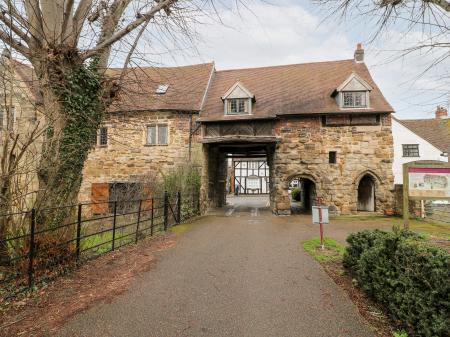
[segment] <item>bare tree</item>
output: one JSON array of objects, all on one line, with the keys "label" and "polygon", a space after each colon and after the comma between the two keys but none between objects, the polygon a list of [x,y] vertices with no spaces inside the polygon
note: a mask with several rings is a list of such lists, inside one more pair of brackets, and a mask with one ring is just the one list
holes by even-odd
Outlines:
[{"label": "bare tree", "polygon": [[[394,61],[400,58],[411,57],[419,57],[424,60],[428,60],[421,69],[417,69],[416,79],[429,72],[432,77],[437,77],[435,81],[437,83],[447,83],[446,88],[450,88],[450,75],[445,65],[450,59],[450,0],[444,0],[324,0],[312,0],[329,13],[328,18],[339,18],[343,20],[362,21],[367,29],[372,28],[372,33],[368,38],[371,42],[393,29],[400,33],[403,38],[399,47],[389,51],[392,55],[387,61]],[[445,90],[438,98],[445,101],[450,100],[450,90]],[[445,87],[444,84],[439,87]]]},{"label": "bare tree", "polygon": [[[29,88],[25,83],[21,82],[16,70],[17,67],[27,67],[11,59],[10,55],[2,55],[0,63],[0,98],[2,96],[0,120],[0,242],[0,265],[8,262],[9,254],[7,245],[4,241],[8,232],[16,234],[23,228],[19,225],[23,219],[21,212],[29,207],[31,198],[36,189],[36,161],[40,153],[40,140],[44,129],[40,125],[37,109],[33,100],[29,99],[31,95]],[[28,107],[27,112],[22,111],[21,107]]]},{"label": "bare tree", "polygon": [[[77,197],[81,183],[83,166],[91,146],[90,141],[94,136],[103,118],[104,112],[117,94],[119,87],[117,81],[105,77],[104,73],[112,53],[113,45],[123,42],[133,32],[145,29],[154,25],[178,26],[183,32],[188,30],[188,19],[194,17],[202,7],[213,0],[0,0],[0,40],[5,44],[26,58],[32,65],[37,76],[42,97],[43,106],[42,110],[45,117],[45,134],[38,171],[39,188],[36,199],[37,208],[53,207],[74,202]],[[67,214],[46,212],[47,218],[38,219],[38,225],[50,226],[59,223]],[[133,52],[142,32],[138,32],[135,43],[121,46],[124,52]]]}]

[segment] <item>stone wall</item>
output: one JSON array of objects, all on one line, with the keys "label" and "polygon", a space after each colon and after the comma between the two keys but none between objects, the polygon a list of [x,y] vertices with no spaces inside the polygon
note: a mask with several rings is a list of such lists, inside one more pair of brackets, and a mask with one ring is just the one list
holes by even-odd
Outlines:
[{"label": "stone wall", "polygon": [[[269,159],[271,166],[271,182],[272,188],[271,203],[273,211],[278,214],[290,214],[290,198],[288,194],[288,183],[295,177],[301,177],[310,179],[315,183],[317,196],[323,198],[324,203],[341,213],[346,214],[357,212],[358,186],[359,182],[365,174],[370,175],[375,182],[375,189],[376,211],[380,212],[393,207],[393,197],[392,193],[393,183],[392,167],[393,153],[393,143],[391,131],[391,115],[385,115],[381,117],[380,125],[368,126],[339,126],[331,127],[322,125],[321,117],[310,117],[286,118],[276,121],[275,131],[280,140],[273,155]],[[330,164],[328,155],[329,151],[337,151],[337,164]]]},{"label": "stone wall", "polygon": [[[190,117],[188,113],[166,112],[122,112],[109,115],[104,124],[108,129],[108,146],[102,147],[97,145],[90,153],[83,172],[83,180],[79,196],[80,201],[91,201],[91,187],[93,183],[132,182],[153,181],[169,170],[188,162],[189,131]],[[155,124],[168,124],[168,145],[146,145],[146,126]],[[195,136],[193,141],[192,156],[194,162],[198,156],[200,148]]]}]

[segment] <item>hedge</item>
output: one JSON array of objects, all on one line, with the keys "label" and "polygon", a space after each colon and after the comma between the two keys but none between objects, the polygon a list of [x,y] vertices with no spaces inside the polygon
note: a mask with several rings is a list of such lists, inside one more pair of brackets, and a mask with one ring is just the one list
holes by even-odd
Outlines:
[{"label": "hedge", "polygon": [[400,326],[407,329],[411,335],[431,337],[450,336],[450,254],[442,249],[431,246],[416,233],[405,231],[392,233],[378,230],[367,230],[352,234],[346,239],[349,245],[344,254],[344,265],[356,280],[361,288],[378,302],[385,306],[391,318]]},{"label": "hedge", "polygon": [[301,201],[301,189],[299,188],[294,188],[291,193],[292,197],[293,200],[296,201]]}]

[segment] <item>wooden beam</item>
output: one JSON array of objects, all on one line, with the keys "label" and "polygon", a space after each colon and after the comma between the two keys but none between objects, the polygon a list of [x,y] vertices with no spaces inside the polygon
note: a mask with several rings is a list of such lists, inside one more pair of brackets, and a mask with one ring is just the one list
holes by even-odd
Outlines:
[{"label": "wooden beam", "polygon": [[229,144],[244,143],[275,143],[280,142],[280,139],[274,136],[240,136],[232,135],[234,136],[210,137],[204,137],[201,141],[201,143],[225,143]]}]

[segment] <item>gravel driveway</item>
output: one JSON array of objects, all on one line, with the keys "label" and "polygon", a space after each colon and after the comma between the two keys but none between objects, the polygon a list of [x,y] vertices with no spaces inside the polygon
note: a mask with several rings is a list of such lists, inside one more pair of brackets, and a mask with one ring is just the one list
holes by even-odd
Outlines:
[{"label": "gravel driveway", "polygon": [[89,310],[74,317],[60,332],[60,336],[94,337],[99,336],[173,337],[178,336],[248,336],[257,337],[270,336],[285,337],[290,336],[319,337],[358,337],[375,336],[365,324],[353,304],[345,294],[303,250],[300,243],[305,239],[317,235],[317,227],[309,224],[309,217],[276,217],[266,208],[268,199],[259,197],[233,198],[233,205],[201,218],[190,225],[189,230],[181,234],[178,244],[173,248],[159,253],[156,267],[136,279],[126,293],[116,298],[110,303],[100,303]]}]

